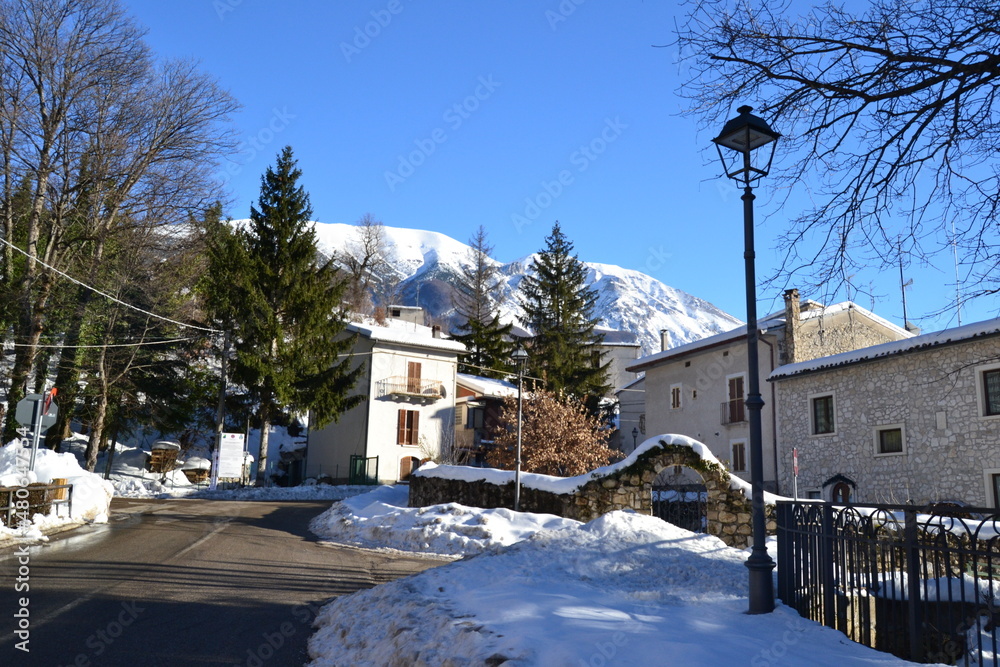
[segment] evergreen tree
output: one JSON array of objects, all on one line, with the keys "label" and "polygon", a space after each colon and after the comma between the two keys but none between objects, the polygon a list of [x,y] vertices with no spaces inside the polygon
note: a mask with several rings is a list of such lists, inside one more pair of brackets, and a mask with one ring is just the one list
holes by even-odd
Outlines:
[{"label": "evergreen tree", "polygon": [[512,323],[502,324],[499,318],[499,304],[502,297],[504,282],[491,256],[493,248],[488,242],[485,229],[481,225],[470,242],[469,264],[463,267],[462,279],[453,298],[453,305],[462,323],[451,335],[454,339],[465,344],[468,351],[459,363],[459,372],[499,379],[510,375],[509,360],[515,344],[511,339]]},{"label": "evergreen tree", "polygon": [[603,341],[603,336],[594,333],[598,321],[593,315],[598,293],[585,287],[586,269],[573,253],[573,244],[563,235],[558,220],[546,240],[546,247],[533,259],[531,269],[520,283],[520,302],[524,312],[523,323],[532,333],[529,362],[531,374],[541,378],[549,390],[570,396],[584,403],[592,414],[598,414],[600,401],[609,389],[607,371],[610,363],[602,363],[603,354],[595,347]]},{"label": "evergreen tree", "polygon": [[251,207],[249,227],[234,233],[220,230],[210,253],[210,308],[231,327],[236,355],[233,371],[234,379],[245,386],[258,407],[261,429],[257,480],[265,480],[269,429],[281,410],[289,406],[310,411],[313,427],[324,426],[358,404],[363,397],[350,394],[363,368],[350,369],[351,357],[342,355],[350,350],[354,339],[341,335],[347,326],[340,308],[347,284],[338,278],[333,260],[320,263],[308,194],[298,183],[301,173],[288,146],[279,155],[275,168],[268,168],[262,178],[258,207]]}]

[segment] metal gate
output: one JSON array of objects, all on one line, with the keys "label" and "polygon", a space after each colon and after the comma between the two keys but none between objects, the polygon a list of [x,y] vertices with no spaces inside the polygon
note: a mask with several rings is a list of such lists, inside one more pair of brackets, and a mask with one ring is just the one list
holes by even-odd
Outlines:
[{"label": "metal gate", "polygon": [[349,484],[354,485],[374,485],[378,484],[378,457],[371,457],[367,458],[360,455],[351,455],[350,459],[349,478]]},{"label": "metal gate", "polygon": [[656,485],[652,487],[652,497],[653,515],[665,521],[693,532],[707,532],[707,516],[706,512],[707,490],[704,484],[676,484],[674,485]]}]

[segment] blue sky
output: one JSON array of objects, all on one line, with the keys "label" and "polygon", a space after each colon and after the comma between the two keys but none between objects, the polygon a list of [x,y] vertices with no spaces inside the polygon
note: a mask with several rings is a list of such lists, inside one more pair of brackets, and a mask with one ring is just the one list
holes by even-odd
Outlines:
[{"label": "blue sky", "polygon": [[[480,224],[486,227],[498,261],[510,261],[541,249],[556,219],[583,259],[636,269],[745,318],[741,194],[723,178],[709,133],[678,113],[685,101],[676,94],[683,77],[674,48],[653,48],[671,42],[677,6],[671,2],[553,0],[521,4],[486,0],[473,3],[384,0],[347,2],[238,0],[125,0],[125,5],[148,30],[147,40],[159,56],[194,58],[245,106],[235,119],[244,144],[223,171],[234,198],[228,215],[245,218],[258,193],[260,175],[285,144],[293,146],[318,221],[352,223],[368,212],[390,226],[434,230],[466,242]],[[945,264],[908,271],[907,314],[928,332],[958,323],[954,316],[920,317],[954,302],[954,268]],[[858,297],[858,303],[901,325],[902,317],[898,271],[855,276],[855,283],[872,286],[881,298]],[[779,261],[772,248],[785,219],[758,206],[756,241],[759,279],[772,274]],[[963,323],[992,317],[996,311],[986,302],[963,309]],[[780,295],[761,293],[760,314],[780,306]],[[760,205],[768,196],[766,179],[757,190]],[[843,292],[833,297],[804,293],[831,302],[845,298]]]}]

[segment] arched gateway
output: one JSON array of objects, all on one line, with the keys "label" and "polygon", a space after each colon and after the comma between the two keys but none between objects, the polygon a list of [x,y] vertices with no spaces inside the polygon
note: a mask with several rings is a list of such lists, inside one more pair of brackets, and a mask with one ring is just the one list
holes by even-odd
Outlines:
[{"label": "arched gateway", "polygon": [[[527,511],[550,513],[587,522],[611,511],[627,509],[652,515],[652,487],[657,475],[672,465],[690,468],[700,476],[706,488],[707,532],[720,538],[728,545],[742,548],[750,545],[752,532],[749,486],[740,480],[734,480],[705,445],[685,436],[665,434],[649,439],[623,461],[574,478],[557,478],[528,474],[522,475],[521,508]],[[457,466],[436,466],[429,465],[414,473],[410,482],[410,506],[422,506],[450,502],[479,507],[511,507],[513,503],[513,472],[476,469]],[[773,504],[766,507],[768,533],[775,531]]]}]

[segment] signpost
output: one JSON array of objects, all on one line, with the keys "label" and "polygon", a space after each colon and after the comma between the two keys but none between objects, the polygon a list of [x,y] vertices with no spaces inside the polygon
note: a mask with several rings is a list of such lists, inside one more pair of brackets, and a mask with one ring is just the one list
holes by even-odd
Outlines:
[{"label": "signpost", "polygon": [[792,452],[793,464],[793,496],[794,500],[798,501],[797,490],[797,481],[799,473],[798,457],[797,448],[793,448]]},{"label": "signpost", "polygon": [[215,452],[211,488],[215,487],[219,479],[243,479],[244,455],[244,433],[221,433],[218,446]]},{"label": "signpost", "polygon": [[24,427],[31,429],[32,435],[29,471],[33,471],[39,442],[42,433],[55,424],[58,414],[58,407],[54,400],[58,389],[53,388],[44,394],[30,394],[16,404],[15,420]]}]

